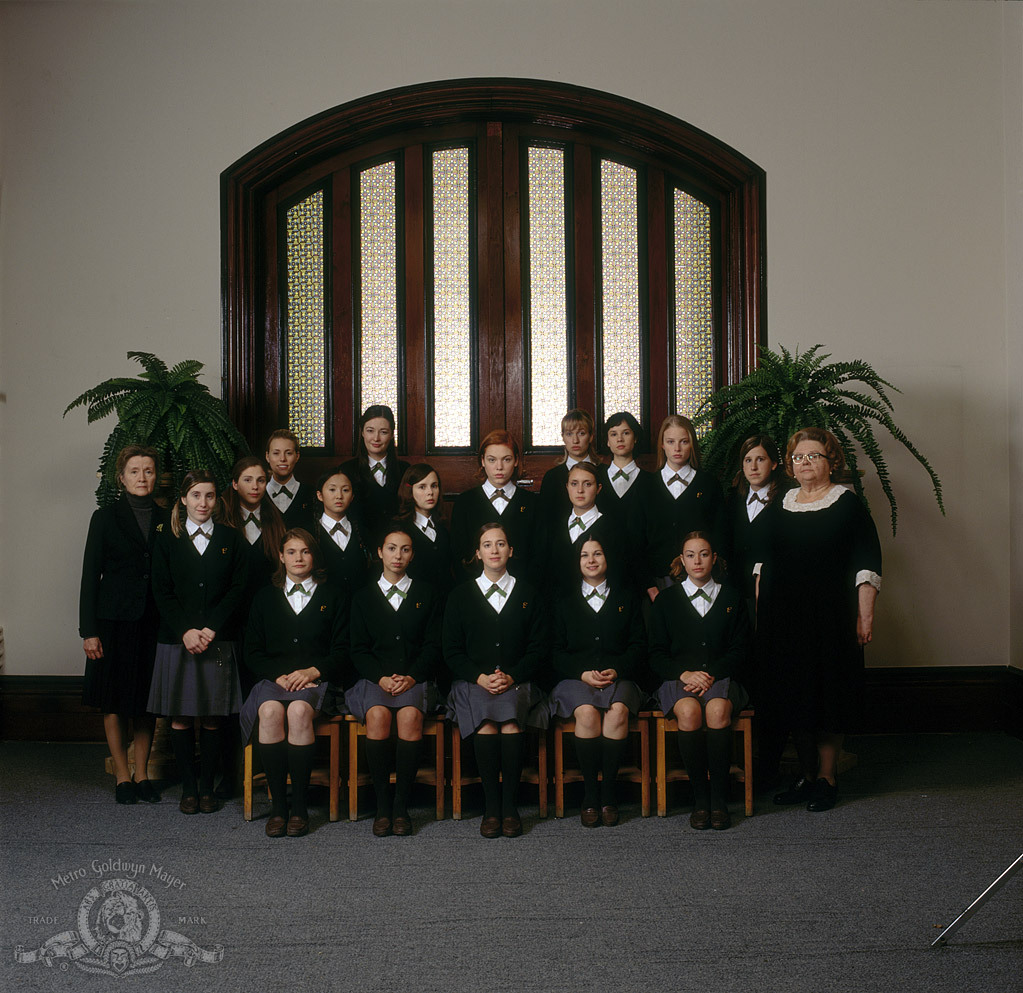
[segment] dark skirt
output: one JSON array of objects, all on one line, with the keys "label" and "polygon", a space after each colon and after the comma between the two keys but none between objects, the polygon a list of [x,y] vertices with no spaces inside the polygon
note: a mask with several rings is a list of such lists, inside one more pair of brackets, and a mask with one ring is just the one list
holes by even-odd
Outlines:
[{"label": "dark skirt", "polygon": [[360,679],[345,695],[345,702],[349,712],[363,722],[370,708],[380,705],[390,710],[396,710],[406,707],[413,707],[425,714],[437,711],[440,705],[440,699],[434,682],[418,682],[410,689],[396,696],[385,693],[376,682],[366,679]]},{"label": "dark skirt", "polygon": [[159,618],[155,616],[137,621],[99,620],[98,633],[104,654],[101,659],[86,661],[82,699],[83,704],[99,708],[102,712],[128,716],[146,713],[155,659]]},{"label": "dark skirt", "polygon": [[510,689],[498,695],[491,694],[475,683],[470,683],[464,680],[455,680],[452,685],[446,706],[448,716],[456,721],[462,738],[467,738],[485,722],[490,721],[499,725],[510,722],[516,722],[522,727],[527,726],[545,728],[548,722],[546,698],[531,682],[514,684]]},{"label": "dark skirt", "polygon": [[726,698],[733,704],[733,717],[737,715],[745,706],[749,699],[749,695],[737,681],[727,677],[713,681],[713,685],[702,697],[698,694],[684,690],[682,681],[677,679],[663,682],[654,694],[660,708],[664,714],[670,716],[675,704],[680,700],[686,698],[694,698],[704,706],[708,700]]},{"label": "dark skirt", "polygon": [[329,684],[324,681],[297,691],[288,691],[272,680],[263,679],[255,685],[248,695],[242,707],[239,717],[239,724],[243,746],[248,743],[253,730],[257,723],[259,707],[267,701],[277,701],[288,703],[298,700],[306,702],[317,712],[322,711],[328,694]]},{"label": "dark skirt", "polygon": [[242,701],[234,642],[218,642],[201,655],[192,655],[180,644],[158,643],[153,676],[147,708],[154,714],[197,717],[229,715],[240,712]]},{"label": "dark skirt", "polygon": [[578,679],[564,679],[557,684],[550,695],[548,703],[548,712],[551,717],[571,718],[578,707],[585,705],[590,705],[601,711],[608,711],[613,703],[624,703],[632,716],[638,713],[645,695],[636,684],[629,680],[617,680],[610,685],[601,689],[597,689]]}]

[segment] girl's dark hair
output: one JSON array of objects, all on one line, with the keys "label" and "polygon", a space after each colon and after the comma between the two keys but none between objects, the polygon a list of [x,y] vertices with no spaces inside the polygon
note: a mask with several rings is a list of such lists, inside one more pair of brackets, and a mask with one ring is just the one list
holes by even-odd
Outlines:
[{"label": "girl's dark hair", "polygon": [[355,494],[355,486],[348,472],[340,464],[322,473],[317,480],[315,486],[315,492],[320,493],[328,480],[336,475],[343,475],[348,481],[353,490],[353,502]]},{"label": "girl's dark hair", "polygon": [[312,553],[313,559],[313,568],[311,575],[318,582],[323,582],[326,578],[326,572],[322,565],[322,555],[318,544],[312,534],[304,528],[292,528],[285,531],[281,538],[278,550],[278,566],[271,580],[273,585],[284,590],[287,576],[285,565],[280,557],[283,553],[285,545],[291,540],[296,539],[302,541]]},{"label": "girl's dark hair", "polygon": [[635,451],[641,451],[645,443],[645,434],[637,419],[630,412],[622,411],[611,415],[605,420],[602,430],[601,444],[609,453],[608,438],[611,428],[616,427],[623,423],[627,425],[636,437]]},{"label": "girl's dark hair", "polygon": [[770,460],[775,463],[775,469],[771,472],[767,489],[767,504],[773,503],[778,494],[785,470],[776,445],[772,438],[768,434],[758,433],[746,439],[740,447],[738,454],[739,469],[733,479],[733,485],[744,498],[749,493],[749,484],[743,470],[743,461],[746,455],[755,448],[763,447]]},{"label": "girl's dark hair", "polygon": [[414,544],[413,528],[407,522],[396,519],[388,522],[378,530],[374,544],[373,557],[373,565],[378,575],[382,575],[382,561],[377,553],[382,549],[384,542],[389,535],[396,533],[404,535],[408,538],[410,544]]},{"label": "girl's dark hair", "polygon": [[576,555],[577,568],[582,553],[583,547],[587,542],[595,542],[600,546],[604,554],[607,565],[607,576],[609,580],[615,572],[619,564],[614,553],[610,548],[610,543],[606,544],[600,538],[588,533],[584,533],[576,538],[572,543],[572,547]]},{"label": "girl's dark hair", "polygon": [[679,553],[672,561],[670,571],[671,576],[676,579],[680,579],[686,575],[683,558],[684,546],[690,540],[699,539],[707,542],[711,549],[712,554],[715,554],[714,543],[710,532],[702,530],[694,530],[685,535],[679,547]]},{"label": "girl's dark hair", "polygon": [[186,495],[196,484],[209,483],[214,486],[214,492],[216,496],[217,484],[214,475],[206,469],[193,469],[186,474],[179,489],[178,499],[174,501],[171,517],[171,529],[174,537],[180,537],[184,530],[183,518],[185,514],[184,507],[182,502]]},{"label": "girl's dark hair", "polygon": [[[432,466],[426,463],[419,463],[409,467],[404,474],[398,489],[399,504],[398,519],[412,521],[417,510],[412,491],[414,486],[425,479],[432,473],[437,474],[439,484],[440,480],[439,474]],[[429,516],[439,515],[440,503]]]},{"label": "girl's dark hair", "polygon": [[397,451],[395,437],[395,419],[393,411],[389,406],[382,404],[373,404],[365,409],[358,421],[355,443],[356,454],[359,464],[368,471],[369,456],[363,438],[363,430],[368,421],[378,418],[384,418],[388,423],[392,432],[391,440],[385,455],[386,472],[391,472],[397,459]]},{"label": "girl's dark hair", "polygon": [[[270,562],[276,563],[281,545],[281,538],[285,531],[285,525],[282,515],[265,490],[259,506],[260,516],[260,545],[264,554]],[[237,492],[231,485],[220,496],[218,517],[224,524],[237,530],[244,530],[244,510]],[[246,456],[236,462],[232,468],[232,481],[237,482],[244,471],[250,468],[260,468],[268,481],[272,476],[263,459],[256,456]]]},{"label": "girl's dark hair", "polygon": [[482,572],[482,564],[477,555],[481,540],[484,534],[491,530],[501,530],[509,544],[509,548],[512,548],[508,533],[503,524],[497,521],[493,521],[484,524],[477,530],[471,554],[463,561],[463,565],[468,569],[472,569],[477,566],[480,567],[478,571]]}]

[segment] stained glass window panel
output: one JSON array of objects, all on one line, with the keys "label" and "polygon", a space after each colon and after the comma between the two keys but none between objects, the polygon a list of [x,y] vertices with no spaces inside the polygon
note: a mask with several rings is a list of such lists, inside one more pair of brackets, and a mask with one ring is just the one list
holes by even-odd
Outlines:
[{"label": "stained glass window panel", "polygon": [[527,178],[529,311],[530,427],[529,447],[557,446],[561,444],[560,421],[568,408],[569,382],[568,355],[567,250],[565,184],[565,154],[562,149],[532,146],[527,151]]},{"label": "stained glass window panel", "polygon": [[691,417],[713,391],[714,367],[713,308],[710,208],[680,189],[674,189],[674,326],[672,330],[675,353],[675,370],[676,412]]},{"label": "stained glass window panel", "polygon": [[602,159],[600,168],[601,240],[601,334],[603,373],[602,380],[602,414],[606,414],[625,409],[641,417],[641,312],[640,308],[638,178],[636,170],[617,162]]},{"label": "stained glass window panel", "polygon": [[431,399],[433,412],[433,447],[470,447],[472,443],[472,376],[470,268],[469,148],[463,147],[433,151],[432,158],[433,216],[433,390]]},{"label": "stained glass window panel", "polygon": [[321,189],[290,208],[286,216],[287,316],[286,339],[286,357],[288,412],[288,424],[304,447],[324,447],[326,443],[325,341],[324,310],[324,197]]},{"label": "stained glass window panel", "polygon": [[360,172],[360,319],[358,331],[360,366],[360,389],[359,412],[372,404],[387,404],[394,412],[397,419],[400,415],[398,388],[398,271],[396,165],[393,160]]}]

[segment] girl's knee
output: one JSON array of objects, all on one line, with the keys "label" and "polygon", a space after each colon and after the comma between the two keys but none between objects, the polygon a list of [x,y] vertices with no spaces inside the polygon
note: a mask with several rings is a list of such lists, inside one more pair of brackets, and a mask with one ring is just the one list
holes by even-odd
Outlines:
[{"label": "girl's knee", "polygon": [[416,707],[402,707],[397,714],[397,724],[399,737],[408,740],[417,739],[422,736],[424,717],[423,713]]},{"label": "girl's knee", "polygon": [[365,721],[368,737],[375,739],[381,739],[389,736],[391,727],[391,712],[388,708],[381,706],[375,706],[370,708],[366,714]]},{"label": "girl's knee", "polygon": [[703,725],[703,711],[699,703],[696,699],[689,697],[678,701],[675,705],[674,710],[679,729],[683,731],[690,731],[699,730]]},{"label": "girl's knee", "polygon": [[594,737],[599,733],[600,723],[600,714],[598,710],[591,705],[581,705],[575,709],[574,714],[576,725],[576,734],[582,733],[586,736]]},{"label": "girl's knee", "polygon": [[287,712],[287,719],[289,726],[294,729],[310,729],[312,726],[315,712],[311,705],[304,701],[297,700],[292,702],[288,705]]},{"label": "girl's knee", "polygon": [[732,711],[732,706],[730,701],[722,699],[715,699],[707,703],[706,710],[706,720],[708,728],[717,729],[725,728],[731,725]]}]

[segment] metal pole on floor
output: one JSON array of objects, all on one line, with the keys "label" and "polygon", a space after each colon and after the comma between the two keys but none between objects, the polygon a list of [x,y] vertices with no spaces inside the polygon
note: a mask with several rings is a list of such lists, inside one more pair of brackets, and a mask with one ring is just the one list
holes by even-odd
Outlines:
[{"label": "metal pole on floor", "polygon": [[1023,864],[1023,854],[1021,854],[1011,865],[1002,872],[972,904],[950,924],[946,927],[932,943],[931,947],[943,946],[946,942],[948,937],[952,934],[969,918],[999,889],[1016,873]]}]

